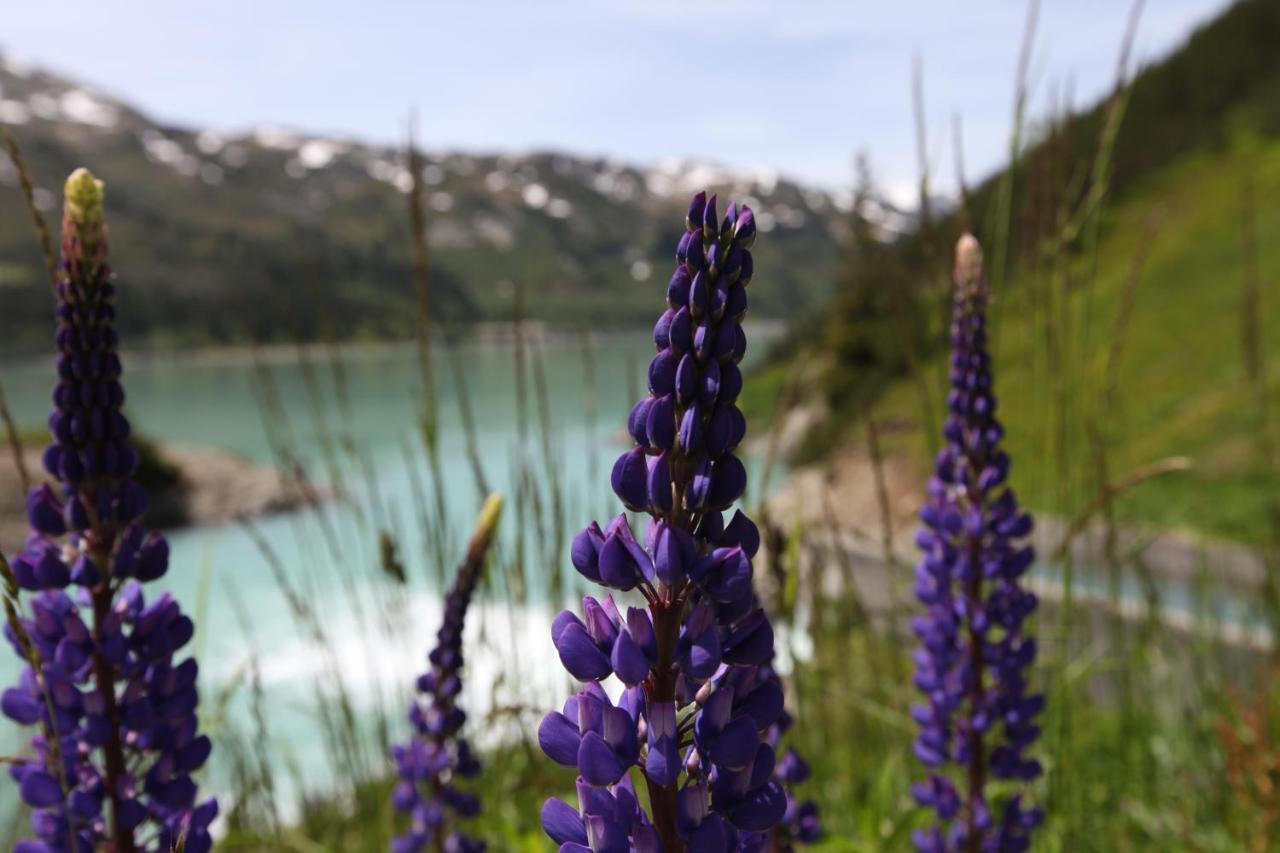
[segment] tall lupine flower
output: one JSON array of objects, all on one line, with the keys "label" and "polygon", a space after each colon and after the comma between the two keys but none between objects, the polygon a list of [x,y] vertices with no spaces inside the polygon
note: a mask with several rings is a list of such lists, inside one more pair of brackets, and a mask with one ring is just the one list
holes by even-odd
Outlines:
[{"label": "tall lupine flower", "polygon": [[214,799],[197,805],[197,788],[192,776],[209,758],[211,741],[197,732],[197,661],[177,659],[179,650],[193,637],[194,625],[167,592],[147,603],[141,584],[164,575],[170,549],[163,537],[140,526],[147,496],[132,478],[138,461],[121,408],[124,401],[112,303],[115,289],[108,265],[101,182],[79,169],[67,181],[57,313],[57,382],[49,424],[53,441],[44,454],[44,468],[59,486],[37,485],[26,501],[31,530],[22,553],[12,560],[13,581],[26,592],[31,615],[7,624],[5,634],[28,666],[0,699],[3,714],[21,724],[40,726],[32,741],[35,756],[10,767],[23,800],[34,809],[32,823],[38,840],[19,841],[16,852],[170,850],[181,843],[187,853],[202,853],[212,847],[208,827],[218,810]]},{"label": "tall lupine flower", "polygon": [[487,845],[453,828],[455,820],[477,815],[482,804],[476,796],[458,789],[456,779],[476,776],[481,768],[466,739],[459,734],[467,715],[455,704],[462,687],[462,637],[467,609],[482,572],[488,550],[494,538],[502,506],[501,496],[491,495],[483,507],[465,557],[445,600],[442,625],[437,634],[438,645],[429,654],[430,669],[417,679],[417,687],[423,698],[412,701],[408,716],[414,733],[407,744],[393,746],[392,753],[400,779],[393,792],[394,807],[410,816],[410,826],[391,842],[392,853],[414,853],[429,849],[454,853],[482,853]]},{"label": "tall lupine flower", "polygon": [[941,825],[916,832],[915,844],[920,851],[1020,851],[1028,849],[1031,830],[1043,819],[1041,808],[1025,805],[1020,794],[1011,794],[995,810],[985,791],[990,779],[1027,782],[1041,775],[1041,764],[1026,753],[1040,732],[1035,720],[1045,704],[1042,696],[1028,693],[1027,672],[1036,655],[1036,641],[1024,632],[1024,622],[1037,605],[1036,597],[1019,584],[1034,558],[1031,547],[1020,544],[1033,528],[1030,516],[1020,511],[1013,491],[1006,484],[1010,463],[1000,446],[1004,430],[997,419],[986,333],[987,289],[978,242],[966,234],[957,245],[949,407],[944,433],[947,444],[939,453],[921,515],[924,525],[916,539],[923,553],[916,575],[916,594],[925,611],[913,623],[922,646],[917,650],[915,684],[928,701],[912,709],[920,728],[914,751],[932,774],[912,790],[918,803],[936,810]]},{"label": "tall lupine flower", "polygon": [[[738,366],[747,345],[740,323],[746,311],[756,225],[751,209],[730,204],[725,218],[718,218],[715,199],[699,192],[690,205],[667,295],[667,308],[653,329],[657,352],[649,367],[649,395],[634,406],[627,425],[636,445],[619,458],[612,471],[612,487],[627,509],[650,516],[642,545],[623,514],[602,528],[594,522],[574,538],[573,566],[590,581],[619,592],[636,592],[646,606],[621,608],[612,596],[584,598],[581,616],[566,610],[555,618],[551,634],[565,669],[585,686],[541,722],[539,741],[549,758],[577,771],[577,805],[549,799],[542,812],[543,826],[562,851],[728,851],[761,849],[786,808],[786,797],[774,776],[776,757],[766,735],[783,713],[783,689],[768,667],[773,652],[773,631],[752,590],[752,559],[760,545],[757,527],[739,510],[727,524],[723,515],[746,490],[746,470],[733,451],[745,436],[746,422],[735,404],[743,383]],[[616,700],[600,683],[615,675],[623,688]],[[634,785],[647,787],[648,810],[641,806]]]}]

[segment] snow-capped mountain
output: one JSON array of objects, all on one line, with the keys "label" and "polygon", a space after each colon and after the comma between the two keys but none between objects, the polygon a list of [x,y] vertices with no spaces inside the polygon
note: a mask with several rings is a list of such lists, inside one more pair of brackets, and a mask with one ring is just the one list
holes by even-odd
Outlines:
[{"label": "snow-capped mountain", "polygon": [[[56,221],[60,182],[71,169],[84,164],[106,179],[115,264],[121,279],[122,318],[136,339],[180,343],[310,338],[329,331],[344,336],[405,336],[412,328],[406,193],[412,183],[402,151],[362,142],[265,126],[238,133],[165,125],[119,99],[0,54],[0,118],[18,139],[35,184],[37,205]],[[795,316],[811,310],[827,296],[849,199],[787,180],[771,170],[735,171],[709,163],[672,159],[645,166],[559,152],[469,153],[426,149],[421,175],[429,217],[434,317],[441,322],[509,318],[518,281],[531,317],[577,325],[621,323],[649,317],[669,270],[689,194],[703,187],[750,204],[757,210],[761,239],[751,308],[759,316]],[[43,342],[50,305],[37,243],[18,192],[14,166],[0,153],[0,292],[4,344]]]}]

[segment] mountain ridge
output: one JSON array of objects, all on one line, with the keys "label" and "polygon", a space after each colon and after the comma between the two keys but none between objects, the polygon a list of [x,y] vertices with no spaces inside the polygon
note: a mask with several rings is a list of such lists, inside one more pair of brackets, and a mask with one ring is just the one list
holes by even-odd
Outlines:
[{"label": "mountain ridge", "polygon": [[[116,271],[122,276],[121,317],[128,339],[144,346],[179,346],[344,338],[381,339],[411,336],[414,312],[406,199],[411,180],[402,153],[384,145],[266,125],[235,133],[163,123],[119,98],[47,70],[24,67],[0,51],[0,119],[18,138],[45,217],[56,219],[61,178],[75,166],[87,165],[107,181]],[[564,326],[621,325],[649,315],[675,245],[687,195],[704,186],[755,206],[768,249],[759,254],[752,308],[761,316],[790,319],[811,311],[827,297],[849,207],[843,195],[792,181],[768,169],[734,170],[707,161],[667,158],[643,168],[610,158],[546,151],[482,153],[424,149],[422,183],[429,222],[434,321],[449,325],[511,319],[518,282],[525,290],[525,315]],[[50,309],[40,254],[7,157],[0,155],[0,293],[6,307],[1,349],[28,350],[43,344]]]}]

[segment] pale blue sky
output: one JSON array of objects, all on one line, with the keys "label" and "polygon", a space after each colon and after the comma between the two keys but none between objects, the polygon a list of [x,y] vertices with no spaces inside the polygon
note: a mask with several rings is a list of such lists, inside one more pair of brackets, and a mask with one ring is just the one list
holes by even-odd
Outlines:
[{"label": "pale blue sky", "polygon": [[[160,120],[234,130],[268,122],[386,142],[398,140],[409,105],[417,106],[425,145],[489,151],[551,147],[649,162],[668,155],[711,158],[736,166],[766,166],[830,188],[849,184],[853,151],[867,149],[878,178],[895,198],[909,197],[917,174],[910,88],[913,56],[924,60],[930,145],[944,191],[953,183],[950,116],[963,115],[969,180],[1000,164],[1007,148],[1014,74],[1026,13],[1026,0],[733,0],[594,0],[478,0],[450,2],[220,0],[217,4],[140,0],[119,3],[12,0],[5,10],[0,46],[29,62],[60,70],[130,100]],[[1050,88],[1071,83],[1078,104],[1109,89],[1130,0],[1043,0],[1031,72],[1041,107]],[[1147,0],[1137,41],[1137,59],[1156,57],[1179,43],[1195,26],[1229,4],[1226,0]]]}]

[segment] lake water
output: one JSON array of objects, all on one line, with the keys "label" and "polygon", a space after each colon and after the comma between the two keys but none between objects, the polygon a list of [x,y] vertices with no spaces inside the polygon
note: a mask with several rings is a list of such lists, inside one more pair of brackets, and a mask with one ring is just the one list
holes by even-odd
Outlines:
[{"label": "lake water", "polygon": [[[564,600],[554,579],[573,575],[565,550],[571,533],[591,518],[605,519],[617,504],[608,487],[609,467],[625,445],[624,417],[642,388],[652,346],[647,330],[582,338],[549,336],[524,348],[524,383],[517,383],[516,349],[510,342],[473,342],[435,351],[439,433],[439,480],[431,477],[418,428],[422,382],[413,346],[347,350],[335,366],[325,352],[214,353],[202,356],[125,356],[127,411],[139,431],[170,442],[222,447],[266,465],[274,462],[273,440],[286,446],[322,487],[340,486],[345,500],[255,521],[289,581],[320,618],[327,642],[320,645],[292,613],[262,549],[239,524],[171,532],[171,569],[162,583],[197,620],[204,724],[221,740],[253,738],[249,683],[257,678],[269,713],[265,747],[274,765],[320,789],[336,769],[316,707],[338,672],[362,719],[383,708],[397,724],[406,691],[422,667],[439,622],[441,578],[459,557],[481,497],[469,455],[458,392],[467,394],[487,484],[510,497],[490,582],[468,625],[469,710],[477,717],[493,707],[546,707],[559,702],[567,690],[547,634],[553,599]],[[47,417],[52,372],[48,358],[0,365],[0,377],[18,424],[39,424]],[[393,532],[409,582],[398,585],[380,569],[378,534]],[[426,540],[422,517],[435,518],[437,489],[447,534],[443,553]],[[227,755],[220,755],[206,784],[222,795],[233,787]],[[0,731],[0,750],[18,750],[25,733],[7,722]],[[12,684],[19,663],[0,655],[0,679]],[[1,807],[13,811],[12,786],[0,786]],[[753,345],[769,335],[753,330]]]}]

